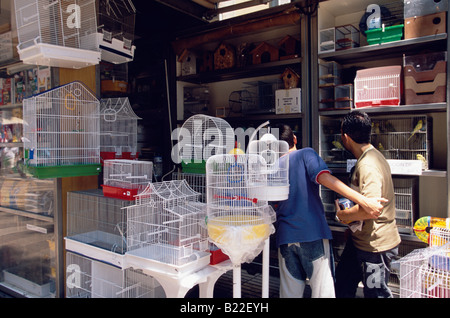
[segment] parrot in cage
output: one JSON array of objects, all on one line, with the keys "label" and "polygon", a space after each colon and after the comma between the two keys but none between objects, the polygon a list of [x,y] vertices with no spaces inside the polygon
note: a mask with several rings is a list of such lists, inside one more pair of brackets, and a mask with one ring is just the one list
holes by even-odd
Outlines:
[{"label": "parrot in cage", "polygon": [[410,138],[409,136],[408,141],[420,130],[422,129],[423,125],[423,121],[421,120],[419,120],[416,125],[414,129],[411,133]]},{"label": "parrot in cage", "polygon": [[420,154],[416,154],[417,161],[418,160],[422,161],[422,166],[426,169],[428,168],[428,164],[427,160],[424,156]]},{"label": "parrot in cage", "polygon": [[344,148],[340,142],[338,141],[332,141],[333,146],[340,150],[344,150]]}]

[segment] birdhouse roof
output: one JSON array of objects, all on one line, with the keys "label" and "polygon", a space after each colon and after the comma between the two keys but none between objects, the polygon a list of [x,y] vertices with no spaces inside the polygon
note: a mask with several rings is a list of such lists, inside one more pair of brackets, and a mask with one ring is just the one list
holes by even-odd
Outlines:
[{"label": "birdhouse roof", "polygon": [[70,97],[74,99],[80,100],[99,101],[95,94],[83,83],[80,81],[74,81],[69,83],[41,92],[31,97],[31,98],[36,97],[52,95],[53,99],[58,97],[63,99],[70,94]]},{"label": "birdhouse roof", "polygon": [[146,199],[153,199],[165,201],[178,199],[183,198],[197,198],[200,194],[192,189],[185,180],[174,180],[170,181],[166,181],[154,183],[149,183],[147,187],[139,194],[135,197],[138,202],[147,201]]},{"label": "birdhouse roof", "polygon": [[101,99],[100,104],[100,116],[114,116],[118,119],[142,119],[137,116],[133,110],[129,101],[128,97],[124,97],[120,98],[113,98]]},{"label": "birdhouse roof", "polygon": [[274,46],[266,42],[262,42],[250,52],[251,54],[262,51],[268,49],[272,49],[276,50],[278,49]]},{"label": "birdhouse roof", "polygon": [[291,74],[292,74],[297,77],[300,78],[300,76],[296,73],[298,72],[296,72],[290,68],[286,68],[282,74],[281,77],[283,77],[290,73]]}]

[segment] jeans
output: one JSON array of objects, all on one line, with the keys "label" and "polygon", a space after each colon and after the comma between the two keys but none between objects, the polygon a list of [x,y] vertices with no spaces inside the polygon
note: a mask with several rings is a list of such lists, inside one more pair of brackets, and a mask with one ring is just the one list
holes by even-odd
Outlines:
[{"label": "jeans", "polygon": [[390,275],[391,263],[398,255],[398,246],[390,250],[378,253],[374,253],[363,251],[355,247],[350,237],[347,242],[339,262],[336,268],[336,298],[353,298],[355,297],[359,282],[363,281],[363,292],[365,298],[393,298],[392,293],[388,286],[388,283]]},{"label": "jeans", "polygon": [[280,298],[299,298],[303,297],[306,283],[306,279],[309,279],[309,284],[311,288],[311,298],[318,298],[322,297],[331,298],[335,298],[334,281],[334,265],[331,251],[331,247],[328,240],[318,240],[311,242],[286,244],[280,246],[279,251],[280,285]]}]

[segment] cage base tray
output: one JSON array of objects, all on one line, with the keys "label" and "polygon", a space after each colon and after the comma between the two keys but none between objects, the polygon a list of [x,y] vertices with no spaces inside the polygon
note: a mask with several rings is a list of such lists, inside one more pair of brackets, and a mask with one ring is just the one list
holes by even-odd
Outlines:
[{"label": "cage base tray", "polygon": [[88,165],[79,165],[57,166],[35,167],[29,166],[28,169],[31,174],[36,177],[40,179],[55,178],[84,176],[99,175],[101,168],[101,164],[92,164]]}]

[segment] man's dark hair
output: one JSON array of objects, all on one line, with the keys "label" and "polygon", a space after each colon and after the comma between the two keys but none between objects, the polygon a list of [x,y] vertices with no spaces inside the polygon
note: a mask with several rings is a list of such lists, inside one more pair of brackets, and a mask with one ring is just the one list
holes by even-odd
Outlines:
[{"label": "man's dark hair", "polygon": [[281,124],[277,125],[274,127],[279,129],[279,140],[282,140],[287,142],[289,146],[289,148],[291,148],[295,145],[294,140],[294,135],[293,131],[289,125]]},{"label": "man's dark hair", "polygon": [[370,117],[365,113],[357,110],[351,112],[344,117],[342,121],[341,130],[342,128],[342,133],[347,134],[354,141],[359,144],[370,143],[371,132],[372,124]]}]

